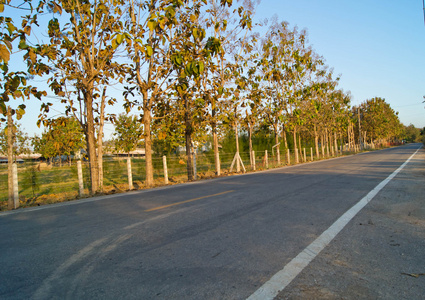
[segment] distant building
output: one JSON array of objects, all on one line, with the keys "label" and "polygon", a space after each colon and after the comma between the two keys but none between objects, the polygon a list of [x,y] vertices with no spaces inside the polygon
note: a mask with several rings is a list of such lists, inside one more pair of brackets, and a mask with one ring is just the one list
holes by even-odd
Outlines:
[{"label": "distant building", "polygon": [[[19,163],[24,163],[26,159],[27,160],[30,160],[35,161],[33,160],[38,160],[41,158],[41,154],[37,153],[32,153],[30,154],[23,154],[16,157],[16,162]],[[0,164],[6,164],[8,163],[8,159],[7,156],[0,156]]]},{"label": "distant building", "polygon": [[106,156],[113,156],[126,157],[129,155],[132,157],[145,157],[145,149],[143,148],[136,148],[135,150],[131,151],[128,153],[120,152],[116,152],[108,151],[103,154]]}]

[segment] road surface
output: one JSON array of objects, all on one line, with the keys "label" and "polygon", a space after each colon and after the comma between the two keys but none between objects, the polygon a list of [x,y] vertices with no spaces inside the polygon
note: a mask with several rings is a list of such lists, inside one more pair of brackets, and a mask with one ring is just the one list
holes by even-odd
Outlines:
[{"label": "road surface", "polygon": [[[0,214],[0,299],[247,299],[268,284],[271,279],[320,236],[346,212],[395,171],[421,147],[418,143],[406,146],[239,176],[228,177],[118,195],[112,195],[41,207],[24,209]],[[425,154],[423,149],[418,151],[405,166],[342,230],[284,289],[272,295],[278,299],[320,298],[341,299],[421,299],[425,293],[425,264],[425,228],[424,215]]]}]

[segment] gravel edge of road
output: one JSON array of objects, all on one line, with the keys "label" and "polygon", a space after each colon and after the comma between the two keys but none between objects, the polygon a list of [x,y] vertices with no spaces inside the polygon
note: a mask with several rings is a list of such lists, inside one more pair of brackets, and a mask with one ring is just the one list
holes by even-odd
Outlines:
[{"label": "gravel edge of road", "polygon": [[425,176],[425,150],[421,149],[414,158],[346,227],[298,276],[286,289],[279,293],[275,299],[423,299],[425,292],[425,262],[423,258],[425,251],[425,200],[424,196]]}]

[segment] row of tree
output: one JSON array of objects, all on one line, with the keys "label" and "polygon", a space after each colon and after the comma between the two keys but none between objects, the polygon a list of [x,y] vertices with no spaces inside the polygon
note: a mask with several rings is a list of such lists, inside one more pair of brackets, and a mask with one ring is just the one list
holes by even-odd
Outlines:
[{"label": "row of tree", "polygon": [[[143,138],[146,156],[146,186],[153,185],[153,172],[152,159],[154,142],[170,149],[184,143],[186,147],[188,179],[193,179],[192,152],[193,142],[202,142],[211,137],[215,158],[216,173],[220,175],[219,143],[229,128],[233,128],[237,137],[240,125],[247,131],[251,151],[253,134],[271,130],[275,145],[282,144],[281,148],[289,148],[287,133],[297,156],[302,143],[301,138],[313,141],[318,155],[320,145],[371,140],[386,140],[398,137],[402,128],[396,113],[381,98],[374,98],[357,107],[350,107],[350,95],[338,88],[338,79],[308,44],[306,32],[274,20],[269,24],[253,25],[253,15],[258,4],[254,1],[210,0],[95,0],[48,0],[38,1],[24,0],[14,5],[11,0],[6,0],[0,7],[0,11],[7,15],[6,9],[28,9],[19,26],[11,17],[0,17],[0,67],[2,71],[0,110],[5,115],[10,99],[35,97],[43,100],[38,124],[52,128],[36,141],[36,149],[51,157],[50,151],[57,151],[63,143],[56,136],[63,134],[70,141],[68,146],[81,146],[82,140],[74,141],[70,134],[52,129],[69,122],[66,128],[79,127],[83,133],[90,165],[91,193],[98,193],[102,188],[103,129],[105,121],[121,122],[116,115],[105,113],[107,107],[118,103],[116,98],[108,96],[108,89],[115,84],[124,90],[120,104],[129,112],[135,108],[141,113],[131,121],[143,124]],[[45,101],[46,92],[27,84],[28,76],[40,76],[66,107],[65,113],[73,118],[48,119],[48,111],[53,104]],[[11,56],[22,54],[27,66],[25,70],[11,70],[9,64]],[[48,42],[42,38],[32,39],[35,24],[41,27],[36,32],[47,34]],[[11,111],[20,118],[26,107],[22,105]],[[54,139],[52,149],[45,149],[47,139]],[[39,16],[50,16],[45,28]],[[60,150],[65,154],[71,153],[67,147]],[[260,26],[262,36],[253,32]],[[141,126],[135,126],[131,131],[140,131]]]}]

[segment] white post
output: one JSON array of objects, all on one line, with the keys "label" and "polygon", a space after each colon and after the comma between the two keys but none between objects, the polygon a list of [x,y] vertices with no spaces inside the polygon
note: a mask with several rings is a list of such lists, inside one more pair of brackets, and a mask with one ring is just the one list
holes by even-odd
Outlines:
[{"label": "white post", "polygon": [[168,182],[168,176],[167,161],[165,154],[163,157],[163,161],[164,177],[164,182],[167,186]]},{"label": "white post", "polygon": [[132,176],[131,163],[131,159],[129,156],[127,159],[127,166],[128,176],[128,180],[129,190],[133,190],[134,189],[133,184]]},{"label": "white post", "polygon": [[313,154],[313,148],[310,148],[311,156],[311,161],[315,160],[314,159]]},{"label": "white post", "polygon": [[252,167],[255,172],[256,169],[255,154],[255,153],[254,149],[252,152]]},{"label": "white post", "polygon": [[14,205],[14,209],[18,208],[19,206],[19,196],[18,183],[18,179],[17,164],[15,163],[14,162],[12,166],[13,174],[13,193]]},{"label": "white post", "polygon": [[268,169],[268,153],[266,149],[265,151],[265,161],[266,169]]},{"label": "white post", "polygon": [[84,186],[83,182],[82,167],[81,160],[78,160],[77,163],[77,170],[79,186],[79,196],[82,197],[84,196]]},{"label": "white post", "polygon": [[306,157],[306,150],[307,149],[303,148],[304,160],[304,162],[307,162]]},{"label": "white post", "polygon": [[217,168],[218,166],[217,171],[217,176],[220,176],[221,174],[221,162],[219,156],[219,152],[217,152],[217,161],[219,162]]}]

